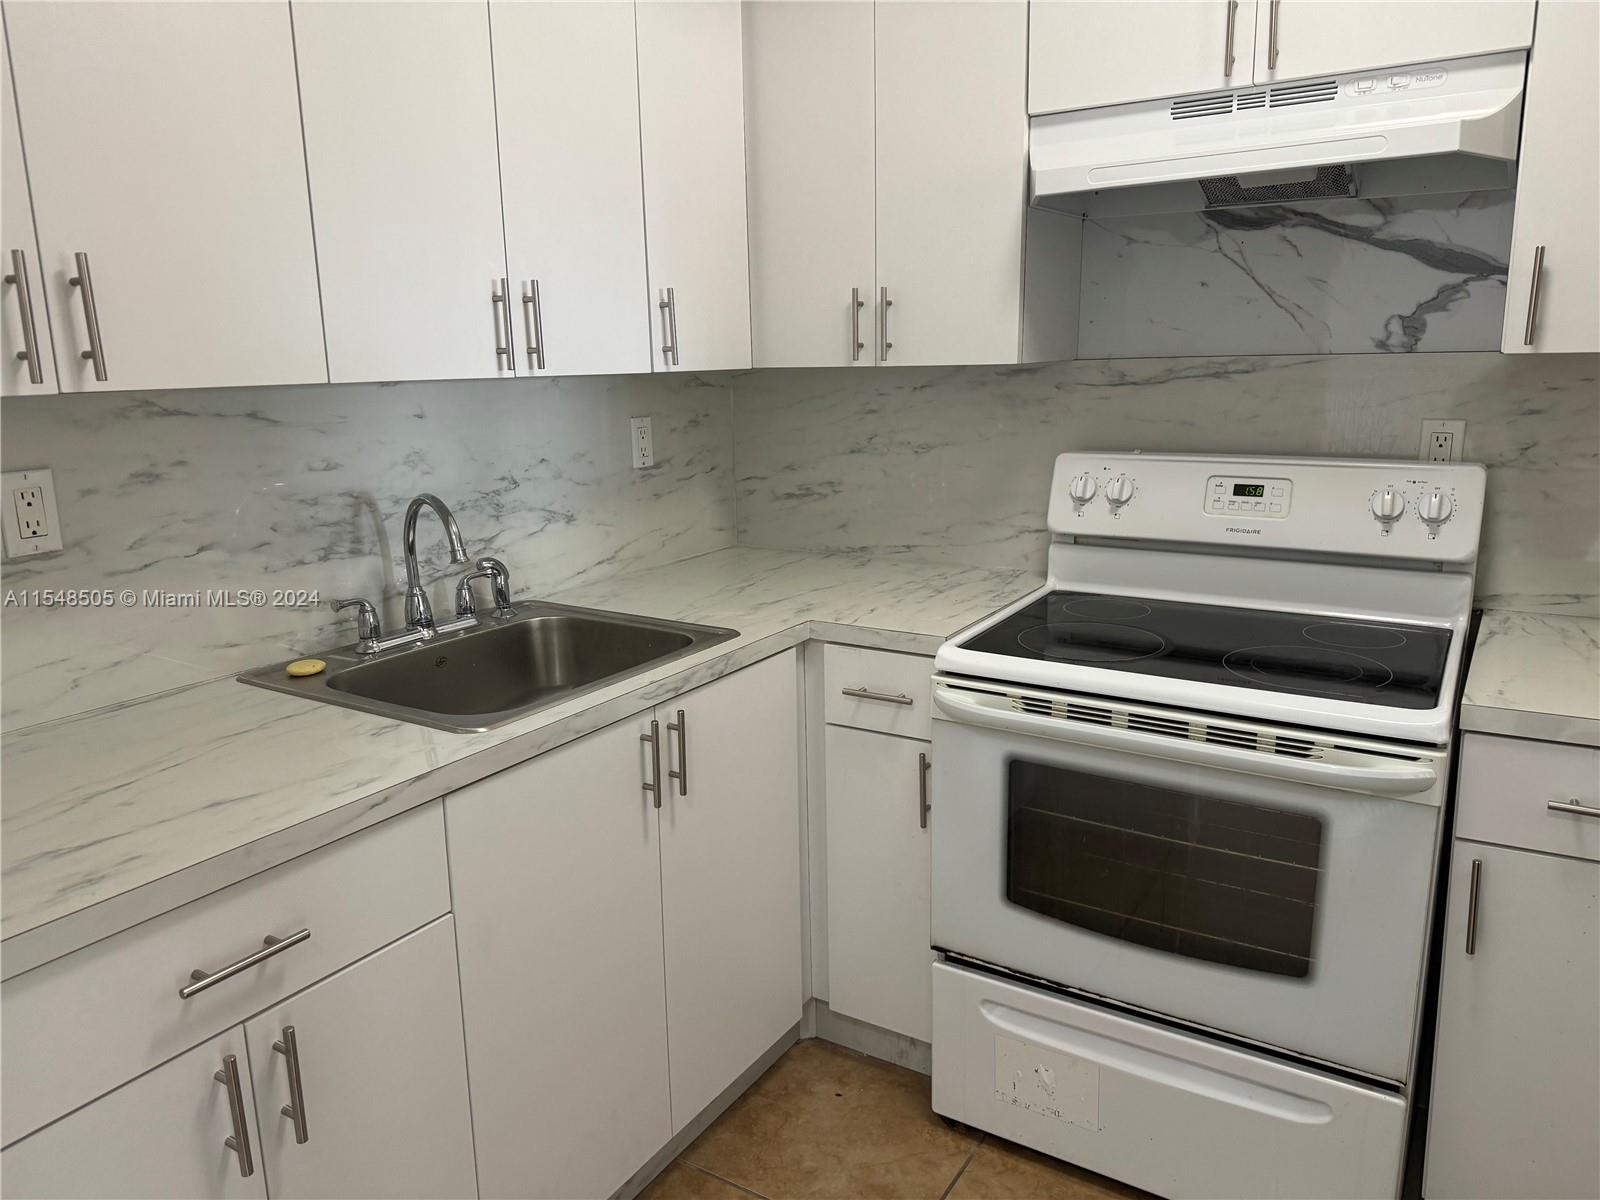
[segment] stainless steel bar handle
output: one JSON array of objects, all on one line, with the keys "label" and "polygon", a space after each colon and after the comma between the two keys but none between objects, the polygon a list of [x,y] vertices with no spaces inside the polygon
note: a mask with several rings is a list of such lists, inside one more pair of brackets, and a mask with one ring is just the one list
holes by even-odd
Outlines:
[{"label": "stainless steel bar handle", "polygon": [[232,1131],[224,1140],[225,1146],[236,1153],[241,1178],[250,1178],[255,1172],[237,1060],[236,1055],[228,1054],[223,1057],[223,1067],[214,1073],[214,1079],[225,1086],[228,1093]]},{"label": "stainless steel bar handle", "polygon": [[1280,0],[1269,0],[1269,11],[1268,64],[1269,70],[1275,70],[1277,66],[1278,54],[1278,37]]},{"label": "stainless steel bar handle", "polygon": [[1534,344],[1537,322],[1538,305],[1540,297],[1545,246],[1539,244],[1535,249],[1531,275],[1523,344],[1530,347]]},{"label": "stainless steel bar handle", "polygon": [[669,769],[668,778],[677,780],[679,796],[687,796],[687,770],[686,725],[685,711],[681,709],[676,712],[676,722],[668,724],[668,730],[676,734],[679,768],[675,770]]},{"label": "stainless steel bar handle", "polygon": [[298,1048],[296,1026],[287,1025],[282,1028],[282,1038],[273,1043],[273,1050],[283,1055],[286,1060],[291,1101],[281,1107],[280,1113],[293,1122],[296,1144],[305,1144],[308,1140],[301,1068]]},{"label": "stainless steel bar handle", "polygon": [[847,687],[840,690],[844,696],[854,699],[878,701],[897,705],[910,706],[914,704],[914,699],[902,693],[891,694],[873,691],[867,688],[853,687]]},{"label": "stainless steel bar handle", "polygon": [[1226,9],[1226,27],[1224,61],[1224,79],[1231,79],[1235,60],[1235,30],[1238,0],[1227,0]]},{"label": "stainless steel bar handle", "polygon": [[650,723],[650,734],[641,735],[640,741],[649,745],[651,750],[651,781],[643,784],[643,790],[652,795],[655,809],[662,808],[661,784],[660,739],[659,721],[653,719]]},{"label": "stainless steel bar handle", "polygon": [[679,366],[679,354],[680,344],[676,321],[675,293],[673,287],[667,287],[666,293],[672,350],[672,365]]},{"label": "stainless steel bar handle", "polygon": [[93,362],[96,381],[104,382],[108,378],[88,255],[84,252],[75,252],[76,275],[68,279],[69,286],[79,287],[90,349],[80,352],[81,359]]},{"label": "stainless steel bar handle", "polygon": [[1475,954],[1477,935],[1478,914],[1482,867],[1482,859],[1474,859],[1471,864],[1465,944],[1465,953],[1470,956]]},{"label": "stainless steel bar handle", "polygon": [[859,362],[864,345],[860,335],[860,315],[865,302],[861,298],[859,288],[852,288],[851,322],[852,362]]},{"label": "stainless steel bar handle", "polygon": [[522,299],[529,364],[539,370],[543,370],[545,366],[542,331],[542,313],[538,280],[534,279],[524,282]]},{"label": "stainless steel bar handle", "polygon": [[180,988],[178,993],[181,999],[187,999],[270,959],[294,946],[307,941],[311,936],[310,928],[303,928],[285,938],[268,935],[263,940],[263,948],[214,972],[197,969],[191,973],[191,983]]},{"label": "stainless steel bar handle", "polygon": [[929,793],[929,776],[931,765],[928,755],[924,752],[919,754],[919,818],[920,828],[924,829],[928,828],[928,821],[931,804]]},{"label": "stainless steel bar handle", "polygon": [[1549,801],[1546,806],[1549,811],[1600,819],[1600,808],[1582,804],[1574,800],[1568,801]]},{"label": "stainless steel bar handle", "polygon": [[42,365],[40,361],[30,283],[27,274],[25,252],[20,249],[11,249],[10,254],[12,271],[4,277],[4,281],[17,287],[19,315],[24,346],[22,350],[16,352],[16,360],[27,362],[30,382],[35,385],[43,384]]},{"label": "stainless steel bar handle", "polygon": [[661,352],[663,356],[663,365],[673,365],[676,361],[676,351],[669,314],[671,303],[669,299],[670,289],[659,289],[658,294],[658,306],[661,322],[662,339]]},{"label": "stainless steel bar handle", "polygon": [[889,338],[889,309],[893,303],[888,294],[887,286],[881,286],[880,291],[880,361],[888,361],[889,351],[893,345]]},{"label": "stainless steel bar handle", "polygon": [[501,277],[491,294],[496,326],[496,344],[497,366],[501,369],[512,370],[511,325],[508,297],[508,278]]}]

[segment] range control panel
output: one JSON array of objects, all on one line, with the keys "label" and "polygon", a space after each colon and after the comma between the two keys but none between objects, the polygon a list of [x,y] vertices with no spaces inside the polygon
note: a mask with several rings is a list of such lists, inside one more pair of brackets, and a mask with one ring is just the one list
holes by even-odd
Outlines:
[{"label": "range control panel", "polygon": [[1486,472],[1476,464],[1395,461],[1070,453],[1057,457],[1048,523],[1053,534],[1240,545],[1450,562],[1470,561],[1477,556]]}]

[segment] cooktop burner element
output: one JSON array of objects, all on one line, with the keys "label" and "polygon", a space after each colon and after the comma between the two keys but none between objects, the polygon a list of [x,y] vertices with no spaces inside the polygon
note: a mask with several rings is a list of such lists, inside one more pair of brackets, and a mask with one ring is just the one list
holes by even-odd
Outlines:
[{"label": "cooktop burner element", "polygon": [[1312,618],[1299,614],[1087,593],[1052,592],[958,645],[965,650],[1401,708],[1426,709],[1437,705],[1451,636],[1444,628]]}]

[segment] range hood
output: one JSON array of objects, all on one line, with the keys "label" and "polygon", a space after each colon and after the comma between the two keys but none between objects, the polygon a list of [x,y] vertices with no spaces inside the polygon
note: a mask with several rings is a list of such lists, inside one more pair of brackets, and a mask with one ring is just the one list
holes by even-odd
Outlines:
[{"label": "range hood", "polygon": [[1376,197],[1513,187],[1527,54],[1517,51],[1358,74],[1336,75],[1037,117],[1030,121],[1031,199],[1035,206],[1093,217],[1181,212],[1342,196]]}]

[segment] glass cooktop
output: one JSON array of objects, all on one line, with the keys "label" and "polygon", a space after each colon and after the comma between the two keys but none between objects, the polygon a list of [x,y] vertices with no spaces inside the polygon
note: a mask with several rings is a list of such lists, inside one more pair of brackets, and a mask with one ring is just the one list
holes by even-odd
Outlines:
[{"label": "glass cooktop", "polygon": [[1052,592],[958,645],[963,649],[1050,662],[1411,709],[1429,709],[1438,704],[1450,634],[1449,630],[1089,593]]}]

